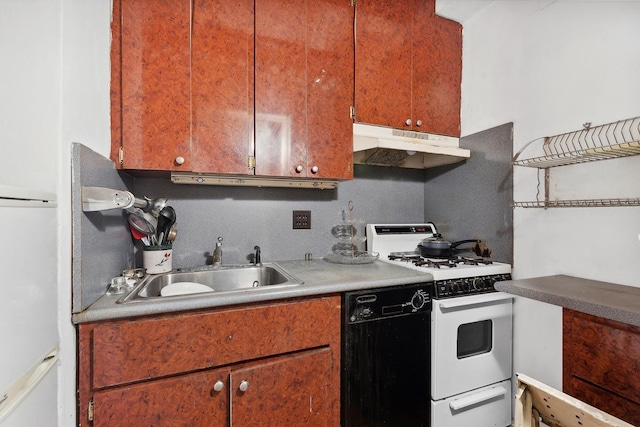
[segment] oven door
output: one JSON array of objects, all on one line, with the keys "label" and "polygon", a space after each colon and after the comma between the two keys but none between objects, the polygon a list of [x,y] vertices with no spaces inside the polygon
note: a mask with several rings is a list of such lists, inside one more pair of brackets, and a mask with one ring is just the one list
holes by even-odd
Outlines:
[{"label": "oven door", "polygon": [[433,301],[431,326],[432,330],[432,380],[431,395],[433,400],[439,400],[482,387],[503,381],[512,377],[512,295],[500,292]]}]

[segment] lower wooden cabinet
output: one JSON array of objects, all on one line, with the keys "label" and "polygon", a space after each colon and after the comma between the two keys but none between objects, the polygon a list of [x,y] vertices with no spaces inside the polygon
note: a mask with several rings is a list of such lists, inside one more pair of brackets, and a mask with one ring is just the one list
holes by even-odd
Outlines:
[{"label": "lower wooden cabinet", "polygon": [[129,426],[247,426],[330,427],[339,425],[340,371],[340,297],[333,296],[243,307],[82,324],[79,328],[79,406],[78,423],[82,426],[106,427]]},{"label": "lower wooden cabinet", "polygon": [[640,365],[640,328],[626,324],[571,310],[563,309],[563,391],[568,394],[634,425],[640,425],[640,383],[639,379]]}]

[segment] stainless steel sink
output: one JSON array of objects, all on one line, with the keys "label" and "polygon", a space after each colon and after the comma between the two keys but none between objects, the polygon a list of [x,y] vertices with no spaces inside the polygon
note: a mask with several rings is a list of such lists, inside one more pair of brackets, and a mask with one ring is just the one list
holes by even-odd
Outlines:
[{"label": "stainless steel sink", "polygon": [[[297,286],[303,283],[289,274],[276,264],[270,263],[259,265],[238,265],[189,269],[158,275],[150,275],[144,278],[130,293],[119,299],[117,303],[128,303],[162,299],[202,297],[204,295],[214,295],[223,293],[249,291],[267,287],[271,288]],[[161,291],[166,286],[181,282],[197,283],[210,287],[214,292],[180,295],[162,296]]]}]

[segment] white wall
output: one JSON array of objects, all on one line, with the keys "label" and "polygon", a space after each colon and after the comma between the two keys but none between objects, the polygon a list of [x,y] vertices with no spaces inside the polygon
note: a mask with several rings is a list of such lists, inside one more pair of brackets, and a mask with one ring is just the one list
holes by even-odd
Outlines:
[{"label": "white wall", "polygon": [[[549,1],[533,0],[505,1],[495,0],[464,22],[462,110],[462,134],[467,135],[508,122],[514,122],[514,153],[531,140],[581,129],[583,123],[591,122],[595,125],[640,116],[640,1]],[[565,274],[633,286],[640,286],[640,242],[640,208],[634,207],[604,208],[514,209],[514,278],[522,278],[558,274]],[[557,307],[518,298],[515,305],[514,334],[514,369],[532,376],[557,388],[561,388],[561,310]],[[639,197],[640,157],[552,169],[552,197],[564,198],[633,197]],[[520,201],[535,200],[537,181],[536,172],[514,168],[514,198]]]},{"label": "white wall", "polygon": [[110,148],[110,106],[109,101],[110,79],[110,44],[111,0],[60,0],[62,7],[61,67],[62,71],[60,104],[61,108],[59,158],[60,171],[59,178],[59,216],[60,220],[59,265],[60,286],[59,293],[59,314],[61,341],[62,345],[59,390],[59,427],[76,425],[76,372],[75,355],[76,335],[71,320],[71,236],[72,232],[71,201],[71,143],[79,142],[108,157]]},{"label": "white wall", "polygon": [[60,2],[41,0],[36,1],[2,0],[0,7],[0,36],[2,64],[0,68],[0,133],[4,161],[0,171],[0,183],[33,188],[56,192],[56,182],[50,179],[58,173],[58,163],[51,160],[56,157],[60,114],[59,106],[60,74]]}]

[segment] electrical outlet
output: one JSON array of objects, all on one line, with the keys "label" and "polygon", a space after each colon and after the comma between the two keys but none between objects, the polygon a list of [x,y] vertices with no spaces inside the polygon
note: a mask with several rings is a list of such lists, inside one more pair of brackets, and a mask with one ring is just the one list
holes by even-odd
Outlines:
[{"label": "electrical outlet", "polygon": [[293,229],[311,229],[311,211],[307,210],[303,211],[297,210],[293,210]]}]

